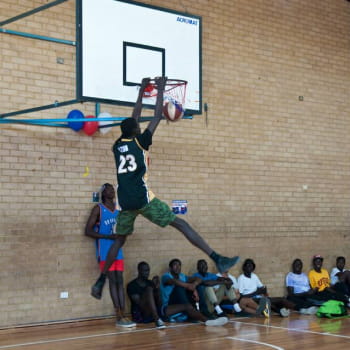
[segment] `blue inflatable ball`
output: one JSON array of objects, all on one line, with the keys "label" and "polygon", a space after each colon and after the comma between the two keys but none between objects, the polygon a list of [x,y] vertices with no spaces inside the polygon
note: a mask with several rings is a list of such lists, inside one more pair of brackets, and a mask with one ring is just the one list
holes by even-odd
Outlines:
[{"label": "blue inflatable ball", "polygon": [[[73,130],[77,132],[78,131],[82,129],[84,124],[84,121],[75,121],[77,122],[72,121],[68,121],[68,126]],[[67,116],[67,119],[71,119],[71,120],[75,119],[79,119],[84,118],[84,114],[79,110],[73,110],[69,112]]]}]

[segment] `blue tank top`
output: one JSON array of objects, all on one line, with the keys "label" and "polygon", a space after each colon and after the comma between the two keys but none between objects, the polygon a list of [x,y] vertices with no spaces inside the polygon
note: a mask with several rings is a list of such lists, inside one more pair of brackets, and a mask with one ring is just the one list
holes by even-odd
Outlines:
[{"label": "blue tank top", "polygon": [[[120,210],[115,209],[114,211],[111,211],[101,203],[97,205],[99,205],[100,211],[100,220],[98,224],[97,222],[96,228],[97,232],[101,234],[109,235],[113,234],[113,228],[116,223],[116,219]],[[96,254],[98,261],[105,261],[110,248],[114,242],[114,240],[106,239],[96,239]],[[116,258],[117,261],[123,259],[123,254],[122,249],[120,249]]]}]

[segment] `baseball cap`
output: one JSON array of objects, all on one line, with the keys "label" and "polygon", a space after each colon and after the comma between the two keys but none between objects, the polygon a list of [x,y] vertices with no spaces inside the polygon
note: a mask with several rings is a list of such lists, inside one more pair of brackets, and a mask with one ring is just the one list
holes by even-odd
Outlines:
[{"label": "baseball cap", "polygon": [[324,260],[323,259],[323,257],[322,256],[318,254],[319,255],[314,255],[313,258],[313,260],[318,259]]}]

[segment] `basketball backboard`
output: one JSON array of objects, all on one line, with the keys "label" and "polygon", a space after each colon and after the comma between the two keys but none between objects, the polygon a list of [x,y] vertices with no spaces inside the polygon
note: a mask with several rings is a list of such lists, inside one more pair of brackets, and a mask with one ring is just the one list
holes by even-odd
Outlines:
[{"label": "basketball backboard", "polygon": [[[163,8],[151,6],[135,2],[114,0],[79,0],[78,5],[80,37],[80,46],[78,53],[78,99],[126,105],[134,105],[137,95],[137,86],[144,77],[166,76],[173,79],[180,79],[188,81],[185,106],[187,114],[200,114],[202,102],[201,17],[178,12]],[[148,99],[144,99],[144,104],[152,107]]]}]

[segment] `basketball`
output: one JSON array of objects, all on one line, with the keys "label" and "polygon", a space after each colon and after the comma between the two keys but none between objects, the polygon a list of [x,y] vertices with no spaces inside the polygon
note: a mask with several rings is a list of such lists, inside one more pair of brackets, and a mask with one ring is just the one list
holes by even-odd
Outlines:
[{"label": "basketball", "polygon": [[168,121],[173,122],[177,121],[183,117],[184,111],[181,104],[180,104],[176,102],[168,101],[170,102],[166,102],[163,107],[163,114]]}]

